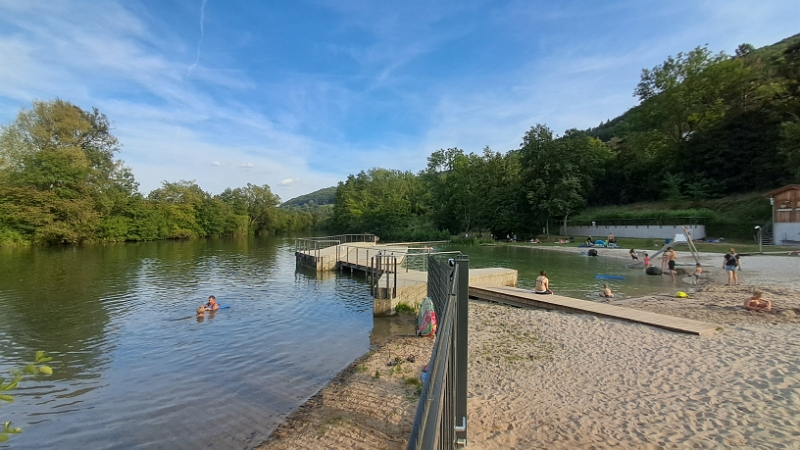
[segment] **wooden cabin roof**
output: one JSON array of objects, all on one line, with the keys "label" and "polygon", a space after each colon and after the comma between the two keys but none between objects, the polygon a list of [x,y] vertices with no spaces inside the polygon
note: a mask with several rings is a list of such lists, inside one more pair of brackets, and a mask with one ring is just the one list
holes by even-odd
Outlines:
[{"label": "wooden cabin roof", "polygon": [[791,190],[792,189],[796,190],[800,190],[800,184],[790,184],[777,189],[765,194],[765,197],[770,198],[771,198],[778,194],[787,190]]}]

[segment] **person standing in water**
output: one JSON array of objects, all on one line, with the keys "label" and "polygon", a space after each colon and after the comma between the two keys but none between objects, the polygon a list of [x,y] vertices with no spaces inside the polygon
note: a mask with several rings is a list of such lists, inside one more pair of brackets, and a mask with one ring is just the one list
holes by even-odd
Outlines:
[{"label": "person standing in water", "polygon": [[663,256],[661,257],[662,261],[662,269],[663,267],[663,263],[665,260],[668,264],[668,269],[671,276],[674,284],[676,283],[676,274],[675,267],[677,255],[675,251],[672,247],[668,247]]},{"label": "person standing in water", "polygon": [[215,311],[219,309],[219,305],[216,300],[216,296],[210,295],[212,296],[209,296],[207,304],[204,306],[205,310],[211,311]]},{"label": "person standing in water", "polygon": [[547,277],[546,270],[540,271],[540,276],[536,278],[536,283],[534,292],[537,294],[553,294],[553,291],[549,287],[549,280]]}]

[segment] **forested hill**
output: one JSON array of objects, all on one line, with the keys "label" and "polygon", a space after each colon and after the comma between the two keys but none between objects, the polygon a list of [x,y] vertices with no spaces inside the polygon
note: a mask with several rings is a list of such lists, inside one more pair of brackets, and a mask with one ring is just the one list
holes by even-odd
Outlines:
[{"label": "forested hill", "polygon": [[589,201],[593,204],[624,204],[633,202],[693,198],[700,199],[773,188],[797,180],[800,175],[800,33],[772,45],[757,49],[748,44],[739,45],[732,57],[723,53],[714,54],[706,47],[698,47],[688,53],[670,57],[662,65],[643,70],[641,80],[633,92],[642,102],[624,114],[585,132],[605,142],[616,155]]},{"label": "forested hill", "polygon": [[[654,202],[686,208],[703,208],[701,202],[731,195],[766,191],[788,183],[800,183],[800,34],[761,49],[742,43],[731,55],[701,47],[669,57],[660,65],[642,71],[640,82],[630,90],[641,103],[615,119],[588,130],[568,129],[560,137],[544,124],[536,124],[523,134],[521,147],[501,154],[487,147],[481,153],[454,148],[441,149],[430,154],[427,167],[417,174],[377,168],[351,176],[339,184],[331,223],[338,232],[375,232],[386,238],[404,239],[481,230],[503,236],[510,232],[529,237],[582,212],[587,206],[626,205],[636,202]],[[741,222],[736,218],[718,217],[719,221]],[[769,216],[752,218],[762,223],[770,220]]]},{"label": "forested hill", "polygon": [[336,193],[337,187],[333,186],[333,187],[324,188],[310,193],[293,198],[284,202],[280,206],[280,208],[305,207],[310,207],[326,205],[332,205],[334,202],[334,198]]}]

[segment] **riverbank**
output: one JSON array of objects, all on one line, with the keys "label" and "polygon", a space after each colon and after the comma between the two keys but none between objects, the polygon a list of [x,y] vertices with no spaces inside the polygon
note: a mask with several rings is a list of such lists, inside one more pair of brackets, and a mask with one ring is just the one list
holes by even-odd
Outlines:
[{"label": "riverbank", "polygon": [[[696,288],[679,279],[680,289],[690,293],[689,299],[674,299],[674,292],[632,299],[616,300],[614,304],[719,324],[722,330],[705,337],[688,336],[637,324],[585,315],[514,308],[502,305],[470,301],[469,396],[469,449],[535,448],[676,448],[691,447],[792,448],[800,437],[800,427],[794,419],[800,412],[800,345],[800,287],[798,280],[800,257],[744,257],[740,286],[725,286],[720,254],[701,254],[701,262],[711,272]],[[418,376],[431,351],[432,339],[396,338],[352,365],[285,422],[261,449],[317,448],[405,448],[417,402],[399,400],[410,391],[400,377],[384,377],[387,362],[411,348],[419,357],[401,376]],[[748,312],[740,306],[756,287],[774,302],[774,312]],[[626,249],[601,249],[601,256],[630,260]],[[679,251],[679,263],[694,264],[689,253]],[[579,252],[576,248],[540,247],[549,250]],[[373,376],[376,369],[383,375],[379,380]]]},{"label": "riverbank", "polygon": [[419,376],[430,359],[434,340],[430,338],[401,336],[388,339],[374,350],[352,363],[325,387],[295,411],[275,430],[267,441],[258,446],[257,450],[292,450],[301,449],[314,450],[324,448],[371,450],[378,449],[400,450],[405,448],[412,429],[414,417],[419,399]]}]

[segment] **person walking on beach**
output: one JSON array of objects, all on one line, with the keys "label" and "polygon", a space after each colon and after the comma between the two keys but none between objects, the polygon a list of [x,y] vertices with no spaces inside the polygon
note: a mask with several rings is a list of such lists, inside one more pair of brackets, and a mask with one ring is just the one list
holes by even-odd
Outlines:
[{"label": "person walking on beach", "polygon": [[740,262],[740,256],[736,254],[734,247],[729,249],[730,252],[724,256],[723,268],[727,271],[728,276],[728,280],[727,285],[729,286],[733,284],[738,286],[738,278],[737,271],[741,269]]},{"label": "person walking on beach", "polygon": [[536,278],[536,282],[534,292],[537,294],[553,294],[553,292],[549,287],[549,280],[547,277],[546,270],[540,271],[540,276]]},{"label": "person walking on beach", "polygon": [[662,270],[663,268],[664,262],[667,262],[668,268],[674,284],[676,284],[676,274],[675,267],[677,255],[675,251],[672,247],[668,247],[663,256],[661,257],[662,261]]}]

